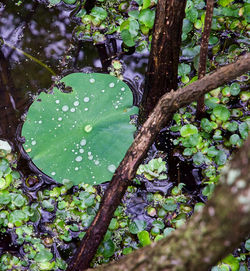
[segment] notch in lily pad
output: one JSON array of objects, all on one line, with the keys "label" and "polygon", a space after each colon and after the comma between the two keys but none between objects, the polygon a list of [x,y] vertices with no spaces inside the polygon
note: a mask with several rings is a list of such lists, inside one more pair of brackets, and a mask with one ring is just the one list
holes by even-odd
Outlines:
[{"label": "notch in lily pad", "polygon": [[27,116],[22,128],[22,134],[25,138],[24,148],[29,155],[35,165],[43,172],[58,182],[62,183],[66,179],[70,181],[74,184],[84,183],[93,184],[99,184],[103,182],[109,181],[133,140],[133,134],[137,128],[130,123],[130,115],[138,113],[138,108],[133,106],[133,96],[131,91],[127,85],[122,81],[110,75],[95,73],[88,74],[78,73],[73,73],[68,75],[61,80],[65,85],[71,87],[73,91],[69,93],[64,93],[55,87],[52,94],[48,94],[43,92],[39,95],[30,107],[28,111]]}]

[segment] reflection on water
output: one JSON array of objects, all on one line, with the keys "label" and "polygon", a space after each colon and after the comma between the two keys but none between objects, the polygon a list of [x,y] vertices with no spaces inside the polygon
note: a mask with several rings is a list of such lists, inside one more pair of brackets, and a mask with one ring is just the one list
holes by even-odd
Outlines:
[{"label": "reflection on water", "polygon": [[[0,38],[7,43],[20,49],[36,58],[53,69],[57,75],[61,75],[74,71],[96,71],[102,68],[102,55],[99,56],[97,48],[90,43],[76,41],[72,42],[72,34],[75,24],[71,17],[74,7],[69,6],[62,4],[49,9],[43,1],[37,1],[25,0],[19,7],[14,0],[5,1],[0,1]],[[13,141],[15,134],[15,130],[20,117],[32,100],[32,94],[36,94],[39,89],[51,87],[52,79],[50,72],[40,65],[28,58],[18,51],[9,47],[4,44],[0,48],[0,67],[1,71],[0,82],[0,137],[8,138]],[[126,67],[125,72],[125,77],[138,91],[142,81],[147,61],[147,54],[137,57],[136,55],[123,57]],[[65,62],[66,56],[70,54],[69,61]],[[121,47],[118,41],[118,50]],[[105,45],[106,49],[109,44]]]}]

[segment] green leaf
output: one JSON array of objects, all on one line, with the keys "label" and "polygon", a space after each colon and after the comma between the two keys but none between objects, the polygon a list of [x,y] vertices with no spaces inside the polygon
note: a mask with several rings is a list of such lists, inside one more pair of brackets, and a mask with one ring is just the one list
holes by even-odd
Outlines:
[{"label": "green leaf", "polygon": [[216,106],[213,110],[213,115],[218,119],[225,122],[226,121],[228,120],[230,116],[230,112],[225,106],[220,105]]},{"label": "green leaf", "polygon": [[232,135],[231,135],[229,140],[232,145],[237,145],[237,144],[240,140],[240,138],[238,134],[234,134]]},{"label": "green leaf", "polygon": [[119,164],[133,140],[133,133],[136,127],[129,123],[131,114],[137,113],[138,109],[132,106],[133,98],[132,92],[125,83],[110,75],[93,73],[93,74],[74,73],[68,75],[61,80],[68,86],[72,87],[73,91],[69,93],[64,93],[55,87],[52,94],[41,93],[33,103],[29,109],[26,120],[22,129],[22,134],[26,140],[23,148],[31,150],[29,154],[34,164],[46,174],[61,183],[66,179],[71,181],[75,184],[81,183],[98,184],[110,180],[116,168]]},{"label": "green leaf", "polygon": [[191,69],[190,65],[183,63],[182,63],[178,65],[178,75],[181,76],[185,76],[185,75],[190,73]]},{"label": "green leaf", "polygon": [[230,90],[231,95],[236,96],[240,93],[240,85],[237,83],[233,83],[232,85],[231,83]]},{"label": "green leaf", "polygon": [[135,220],[129,224],[129,230],[132,234],[136,234],[142,231],[146,228],[147,225],[145,221],[143,220]]},{"label": "green leaf", "polygon": [[142,9],[148,9],[146,8],[150,7],[151,3],[151,0],[143,0],[143,5]]},{"label": "green leaf", "polygon": [[145,10],[141,10],[138,18],[140,23],[144,25],[150,29],[152,29],[154,24],[155,15],[155,11],[148,9],[143,9]]},{"label": "green leaf", "polygon": [[63,0],[64,3],[69,4],[75,4],[76,0]]},{"label": "green leaf", "polygon": [[91,11],[91,15],[95,17],[97,19],[101,21],[105,20],[107,16],[107,11],[104,9],[100,7],[95,6]]},{"label": "green leaf", "polygon": [[217,165],[221,166],[219,165],[223,165],[225,164],[227,160],[227,156],[224,151],[220,150],[219,150],[215,158],[215,163],[216,161]]},{"label": "green leaf", "polygon": [[249,239],[245,242],[245,246],[246,250],[250,251],[250,239]]},{"label": "green leaf", "polygon": [[168,228],[165,228],[163,233],[164,237],[168,236],[172,233],[171,232],[175,231],[175,229],[170,227],[166,227]]},{"label": "green leaf", "polygon": [[228,264],[230,267],[232,271],[238,271],[239,269],[239,260],[236,258],[231,254],[230,253],[227,257],[222,260],[222,261],[224,264]]},{"label": "green leaf", "polygon": [[176,205],[175,200],[170,198],[171,199],[166,199],[166,200],[162,207],[167,211],[175,211],[177,208],[177,203]]},{"label": "green leaf", "polygon": [[187,137],[191,135],[199,133],[198,132],[198,131],[197,127],[191,124],[186,124],[188,125],[185,125],[181,128],[180,133],[182,137]]},{"label": "green leaf", "polygon": [[62,1],[60,0],[49,0],[50,5],[56,5],[60,3]]},{"label": "green leaf", "polygon": [[218,3],[220,5],[223,7],[224,7],[228,6],[232,1],[233,3],[233,0],[219,0]]},{"label": "green leaf", "polygon": [[186,18],[190,20],[191,22],[195,23],[197,20],[198,16],[198,12],[196,8],[193,8],[189,9],[186,13]]},{"label": "green leaf", "polygon": [[121,35],[122,39],[126,46],[131,47],[135,46],[135,42],[133,37],[128,29],[125,29],[121,31]]},{"label": "green leaf", "polygon": [[144,230],[144,231],[139,232],[137,235],[140,242],[143,247],[151,244],[151,242],[150,237],[148,232]]},{"label": "green leaf", "polygon": [[203,118],[201,121],[201,126],[204,131],[208,133],[210,133],[213,129],[213,125],[207,118]]},{"label": "green leaf", "polygon": [[49,250],[45,249],[41,249],[36,255],[34,259],[37,262],[42,263],[49,262],[53,257],[53,255]]},{"label": "green leaf", "polygon": [[114,242],[110,239],[106,241],[103,244],[104,249],[103,251],[103,255],[105,258],[109,258],[109,257],[113,256],[113,255],[115,251],[115,246]]},{"label": "green leaf", "polygon": [[207,151],[207,155],[210,157],[215,157],[218,153],[220,151],[217,150],[215,146],[210,146],[212,147],[209,147]]},{"label": "green leaf", "polygon": [[242,122],[239,126],[239,131],[241,135],[242,138],[245,139],[248,137],[249,128],[247,123],[246,122]]}]

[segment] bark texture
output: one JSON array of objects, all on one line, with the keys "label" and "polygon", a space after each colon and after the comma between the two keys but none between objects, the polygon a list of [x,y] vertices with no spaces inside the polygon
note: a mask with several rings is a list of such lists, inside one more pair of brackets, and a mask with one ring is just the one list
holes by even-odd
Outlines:
[{"label": "bark texture", "polygon": [[195,270],[204,271],[208,270],[241,243],[249,232],[250,226],[250,167],[249,163],[250,153],[250,137],[237,155],[237,152],[230,165],[226,165],[222,174],[219,187],[217,187],[213,196],[206,206],[201,212],[194,214],[188,224],[176,231],[170,236],[137,251],[127,256],[116,262],[96,268],[95,271],[136,271],[157,271],[161,270],[168,271],[193,271]]},{"label": "bark texture", "polygon": [[177,81],[178,71],[179,55],[181,43],[182,27],[185,12],[186,0],[179,1],[173,0],[158,0],[156,12],[156,17],[154,27],[147,73],[146,72],[145,88],[142,100],[140,115],[142,119],[146,119],[155,106],[162,95],[173,90],[177,90]]},{"label": "bark texture", "polygon": [[94,256],[102,239],[105,234],[114,212],[120,203],[123,196],[136,173],[137,168],[143,159],[158,133],[176,110],[198,99],[198,97],[246,72],[250,69],[250,52],[240,58],[237,62],[227,65],[195,82],[181,89],[165,94],[159,101],[157,105],[139,132],[116,171],[102,199],[99,210],[96,216],[81,242],[80,246],[68,267],[67,271],[79,271],[84,270],[89,267],[89,264]]},{"label": "bark texture", "polygon": [[[205,76],[206,72],[206,67],[208,50],[208,46],[211,29],[212,21],[213,14],[214,0],[207,0],[206,14],[205,18],[204,29],[202,36],[200,52],[200,56],[198,72],[198,77],[199,79]],[[198,99],[197,108],[197,112],[196,114],[198,118],[201,118],[202,114],[205,112],[204,95],[203,95]]]}]

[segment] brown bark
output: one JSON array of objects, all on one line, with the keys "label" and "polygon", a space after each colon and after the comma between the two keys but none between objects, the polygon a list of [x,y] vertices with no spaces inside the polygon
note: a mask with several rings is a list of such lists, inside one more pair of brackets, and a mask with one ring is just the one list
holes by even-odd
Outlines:
[{"label": "brown bark", "polygon": [[177,89],[177,81],[178,71],[179,55],[181,43],[182,26],[185,13],[186,0],[181,1],[171,0],[158,0],[156,12],[156,17],[154,27],[148,66],[145,82],[145,88],[142,100],[140,115],[142,120],[146,119],[157,103],[160,97],[166,93]]},{"label": "brown bark", "polygon": [[131,181],[135,176],[137,168],[143,159],[158,133],[162,128],[166,121],[170,120],[173,113],[180,108],[198,99],[198,97],[223,84],[237,77],[246,72],[250,69],[250,52],[240,58],[237,62],[225,66],[195,82],[181,89],[165,94],[159,101],[157,105],[139,132],[116,171],[103,197],[97,214],[91,225],[88,229],[76,253],[68,267],[67,271],[79,271],[84,270],[89,267],[89,264],[97,251],[98,247],[104,236],[115,211],[119,204]]},{"label": "brown bark", "polygon": [[242,242],[249,233],[250,225],[250,167],[249,163],[250,153],[250,138],[236,155],[229,165],[226,165],[220,179],[220,183],[211,199],[202,211],[194,214],[188,224],[177,230],[170,236],[137,251],[127,256],[116,262],[96,268],[95,271],[130,271],[134,270],[139,271],[157,271],[161,270],[168,271],[192,271],[197,270],[202,271],[206,271],[216,264]]},{"label": "brown bark", "polygon": [[[208,46],[211,29],[212,21],[213,14],[214,0],[207,0],[206,14],[205,18],[204,29],[202,36],[201,46],[200,51],[200,56],[198,72],[198,77],[199,79],[205,76],[206,72],[206,67],[208,50]],[[203,94],[198,100],[197,103],[197,110],[196,114],[197,118],[201,118],[205,111],[204,96]]]}]

